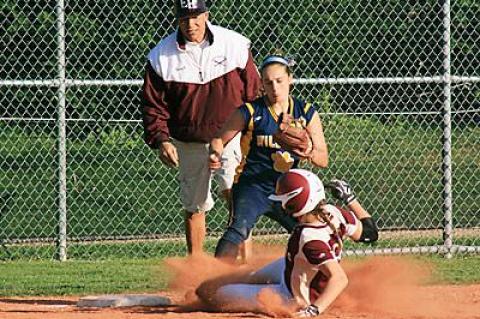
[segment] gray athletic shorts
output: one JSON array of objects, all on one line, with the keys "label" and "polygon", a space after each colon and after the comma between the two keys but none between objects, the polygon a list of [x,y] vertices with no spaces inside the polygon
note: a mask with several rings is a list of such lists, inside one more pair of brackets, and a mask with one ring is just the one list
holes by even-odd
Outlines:
[{"label": "gray athletic shorts", "polygon": [[235,175],[235,171],[241,160],[240,137],[240,133],[225,146],[222,156],[222,168],[212,172],[209,168],[209,163],[208,159],[209,153],[209,144],[199,143],[188,143],[175,140],[173,142],[177,149],[179,160],[179,173],[178,178],[180,186],[180,195],[183,206],[188,212],[207,211],[213,208],[214,203],[211,192],[211,181],[213,176],[219,184],[220,191],[231,189]]}]

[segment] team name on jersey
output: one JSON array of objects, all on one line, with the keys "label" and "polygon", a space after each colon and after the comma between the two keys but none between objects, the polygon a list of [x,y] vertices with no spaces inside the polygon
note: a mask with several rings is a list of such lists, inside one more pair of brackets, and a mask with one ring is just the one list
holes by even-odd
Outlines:
[{"label": "team name on jersey", "polygon": [[257,146],[262,147],[277,149],[280,149],[281,147],[281,146],[273,141],[273,136],[271,135],[257,135],[256,138],[256,142]]}]

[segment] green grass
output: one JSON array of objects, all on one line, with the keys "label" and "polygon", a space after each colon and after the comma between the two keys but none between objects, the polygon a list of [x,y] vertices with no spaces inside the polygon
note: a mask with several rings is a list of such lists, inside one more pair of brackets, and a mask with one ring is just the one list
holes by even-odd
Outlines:
[{"label": "green grass", "polygon": [[431,258],[421,257],[423,259],[434,264],[434,272],[432,278],[433,283],[461,284],[480,283],[480,256],[471,256],[461,255],[451,259],[445,259],[439,256],[432,256]]},{"label": "green grass", "polygon": [[115,260],[91,261],[70,261],[66,262],[48,261],[16,261],[0,263],[0,295],[79,295],[93,293],[150,292],[164,289],[169,278],[163,267],[160,259],[117,259]]},{"label": "green grass", "polygon": [[[118,259],[95,261],[81,261],[75,260],[62,263],[55,261],[12,261],[0,263],[0,296],[53,295],[78,295],[112,293],[128,293],[153,292],[165,290],[171,275],[160,258],[130,259],[122,258]],[[432,265],[434,271],[431,279],[428,284],[459,284],[480,283],[480,256],[458,256],[454,259],[448,260],[435,255],[431,256],[412,257],[422,262]]]},{"label": "green grass", "polygon": [[[67,248],[68,260],[89,260],[96,261],[112,259],[135,258],[162,258],[176,256],[185,256],[187,252],[186,242],[183,238],[161,241],[135,242],[107,242],[85,243],[70,243]],[[17,261],[21,262],[54,259],[56,255],[56,247],[54,244],[34,245],[25,244],[21,245],[10,245],[5,248],[0,247],[0,261]],[[219,238],[207,237],[204,247],[206,252],[213,253]],[[286,244],[283,238],[282,241],[275,242],[271,240],[267,241],[255,240],[255,242],[266,244]]]}]

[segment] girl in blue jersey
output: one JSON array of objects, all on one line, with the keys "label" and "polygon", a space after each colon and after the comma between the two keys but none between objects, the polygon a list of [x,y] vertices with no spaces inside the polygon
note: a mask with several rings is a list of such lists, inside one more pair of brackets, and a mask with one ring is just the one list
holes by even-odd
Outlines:
[{"label": "girl in blue jersey", "polygon": [[[265,95],[250,103],[246,103],[237,109],[210,144],[210,169],[220,169],[222,165],[220,160],[224,145],[228,143],[237,133],[242,132],[242,139],[241,143],[243,160],[238,169],[236,179],[232,189],[232,220],[216,247],[215,256],[228,259],[236,259],[239,245],[248,238],[251,230],[261,215],[265,215],[279,222],[290,233],[296,223],[294,219],[282,213],[280,205],[272,203],[267,197],[275,191],[275,185],[279,176],[292,168],[296,168],[301,160],[308,160],[314,165],[320,167],[326,167],[328,163],[328,153],[320,118],[313,105],[302,100],[290,96],[290,89],[293,82],[293,78],[290,68],[291,62],[283,56],[271,55],[264,59],[260,68]],[[312,148],[306,153],[296,153],[285,150],[273,141],[273,135],[279,128],[279,120],[283,114],[290,114],[297,125],[305,127],[312,140]]]}]

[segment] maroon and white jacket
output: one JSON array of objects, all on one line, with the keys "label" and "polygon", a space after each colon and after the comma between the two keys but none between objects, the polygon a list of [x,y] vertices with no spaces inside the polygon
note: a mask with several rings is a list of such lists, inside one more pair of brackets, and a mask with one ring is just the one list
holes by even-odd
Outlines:
[{"label": "maroon and white jacket", "polygon": [[332,218],[332,222],[339,231],[338,237],[327,224],[319,222],[315,224],[299,224],[294,230],[289,238],[286,259],[286,266],[284,274],[285,283],[289,291],[299,304],[311,305],[323,291],[327,281],[327,279],[319,269],[319,266],[328,262],[339,262],[341,258],[343,237],[347,236],[351,236],[356,230],[360,223],[356,217],[351,211],[332,205],[327,205],[326,208]]},{"label": "maroon and white jacket", "polygon": [[[207,42],[204,49],[197,51],[189,51],[189,47],[181,33],[178,29],[160,42],[157,46],[150,51],[144,79],[143,92],[143,120],[145,136],[145,142],[152,148],[158,148],[162,141],[167,141],[171,137],[186,142],[198,142],[205,143],[210,141],[235,109],[244,103],[255,99],[259,93],[260,79],[250,51],[250,40],[233,31],[207,23]],[[194,54],[201,54],[196,59]]]}]

